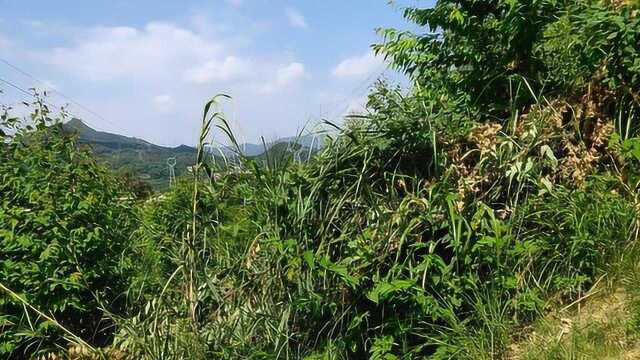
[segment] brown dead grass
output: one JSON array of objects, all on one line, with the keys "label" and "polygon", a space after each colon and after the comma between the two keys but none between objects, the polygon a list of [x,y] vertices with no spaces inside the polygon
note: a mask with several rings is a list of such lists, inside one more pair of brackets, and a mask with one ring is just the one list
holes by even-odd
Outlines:
[{"label": "brown dead grass", "polygon": [[604,289],[595,290],[569,309],[561,309],[550,313],[535,326],[523,339],[512,344],[503,359],[508,360],[551,359],[640,359],[640,339],[636,333],[629,331],[629,325],[633,318],[632,300],[623,287],[612,291]]}]

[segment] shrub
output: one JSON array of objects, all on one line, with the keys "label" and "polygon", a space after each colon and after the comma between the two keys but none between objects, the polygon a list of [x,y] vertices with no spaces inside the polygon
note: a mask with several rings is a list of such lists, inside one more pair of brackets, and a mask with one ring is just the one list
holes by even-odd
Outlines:
[{"label": "shrub", "polygon": [[[33,125],[23,126],[5,113],[0,124],[6,130],[0,150],[0,276],[3,284],[17,293],[33,306],[46,314],[52,314],[62,325],[88,341],[98,344],[109,343],[111,330],[108,321],[103,322],[103,307],[110,311],[118,311],[123,304],[119,297],[127,282],[127,271],[121,261],[135,217],[128,199],[129,195],[106,169],[96,163],[88,153],[78,150],[75,139],[64,134],[60,125],[60,118],[52,119],[45,105],[38,101],[32,117]],[[0,336],[0,355],[42,352],[59,341],[62,335],[50,322],[28,313],[21,303],[3,292],[0,296],[0,311],[3,315]]]}]

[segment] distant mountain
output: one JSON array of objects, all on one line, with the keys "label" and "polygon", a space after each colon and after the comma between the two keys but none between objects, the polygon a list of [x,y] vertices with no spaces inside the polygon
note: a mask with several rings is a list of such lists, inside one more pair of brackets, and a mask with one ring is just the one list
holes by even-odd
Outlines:
[{"label": "distant mountain", "polygon": [[[305,148],[310,149],[314,152],[321,148],[326,139],[326,136],[321,134],[317,135],[313,134],[308,135],[282,138],[264,144],[244,143],[239,145],[240,149],[245,156],[250,157],[256,157],[271,149],[275,145],[284,143],[287,144],[298,144]],[[236,149],[228,146],[212,150],[214,154],[221,152],[226,156],[234,156],[236,152]]]},{"label": "distant mountain", "polygon": [[301,161],[307,157],[309,152],[309,149],[297,143],[291,142],[277,142],[269,148],[266,152],[252,157],[254,160],[269,162],[272,166],[283,161],[287,161],[292,159],[297,161]]},{"label": "distant mountain", "polygon": [[184,145],[176,147],[165,147],[153,144],[141,139],[94,130],[79,119],[72,119],[62,126],[65,131],[78,134],[79,142],[90,147],[98,159],[104,162],[117,172],[123,172],[131,173],[150,183],[157,190],[162,190],[168,186],[169,176],[169,166],[167,162],[169,158],[175,158],[174,170],[177,177],[184,174],[189,166],[194,165],[196,154],[196,148]]},{"label": "distant mountain", "polygon": [[293,137],[280,138],[277,142],[283,142],[296,143],[304,147],[308,148],[312,148],[316,150],[320,149],[324,144],[327,138],[325,134],[308,134],[308,135]]},{"label": "distant mountain", "polygon": [[124,148],[137,149],[144,149],[157,146],[144,140],[133,137],[128,137],[111,133],[94,130],[79,119],[74,118],[63,124],[63,129],[69,132],[74,132],[78,134],[80,142],[87,143],[108,149],[120,149]]},{"label": "distant mountain", "polygon": [[[177,177],[187,172],[188,168],[195,163],[197,148],[185,145],[176,147],[167,147],[156,145],[142,139],[94,130],[79,119],[74,118],[62,125],[64,130],[70,133],[76,133],[79,138],[79,143],[90,147],[96,157],[117,172],[130,173],[150,183],[157,190],[163,190],[167,188],[169,181],[169,168],[168,159],[175,158],[174,172]],[[296,161],[305,161],[310,153],[316,152],[321,146],[325,140],[324,136],[305,135],[305,136],[284,138],[266,144],[267,152],[264,145],[247,143],[240,146],[244,154],[259,161],[280,161],[287,155],[292,155]],[[220,151],[228,158],[233,158],[237,155],[230,147],[223,147],[218,149],[209,149],[217,160],[222,161]]]},{"label": "distant mountain", "polygon": [[[264,146],[261,144],[244,143],[238,146],[244,155],[249,157],[259,155],[265,151]],[[236,155],[237,148],[229,146],[219,146],[221,147],[210,148],[212,153],[215,155],[223,155],[228,157],[232,157]]]}]

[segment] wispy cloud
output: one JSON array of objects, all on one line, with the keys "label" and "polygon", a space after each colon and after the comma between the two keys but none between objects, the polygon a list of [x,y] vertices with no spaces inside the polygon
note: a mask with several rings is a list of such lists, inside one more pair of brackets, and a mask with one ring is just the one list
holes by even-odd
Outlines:
[{"label": "wispy cloud", "polygon": [[173,97],[167,94],[161,94],[163,95],[158,95],[153,98],[153,102],[158,110],[159,111],[163,113],[171,112],[169,111],[173,110],[174,104],[174,102]]},{"label": "wispy cloud", "polygon": [[291,26],[297,28],[306,29],[308,28],[308,24],[303,14],[297,10],[292,8],[286,8],[285,10],[285,14]]},{"label": "wispy cloud", "polygon": [[283,88],[295,82],[303,77],[305,73],[305,69],[303,64],[298,62],[293,62],[286,66],[280,67],[276,72],[275,76],[273,80],[262,87],[261,90],[264,93],[270,93]]},{"label": "wispy cloud", "polygon": [[336,65],[332,71],[333,76],[340,78],[353,78],[364,77],[370,74],[374,71],[382,66],[384,62],[382,58],[374,55],[371,51],[368,51],[361,55],[344,59],[337,65]]},{"label": "wispy cloud", "polygon": [[235,56],[228,56],[222,60],[211,60],[204,63],[188,69],[185,73],[184,79],[189,82],[200,84],[210,83],[214,81],[226,81],[240,79],[249,77],[252,73],[253,64],[250,60],[239,58]]},{"label": "wispy cloud", "polygon": [[131,27],[101,27],[84,29],[81,35],[75,38],[70,46],[60,47],[45,51],[42,55],[43,60],[68,70],[85,80],[105,81],[123,78],[144,79],[164,79],[176,76],[186,68],[206,63],[210,59],[224,58],[223,44],[206,39],[190,30],[165,23],[148,23],[143,29]]},{"label": "wispy cloud", "polygon": [[222,40],[208,38],[193,30],[166,23],[148,23],[144,28],[124,27],[106,27],[83,29],[81,37],[74,37],[70,46],[62,47],[41,51],[42,60],[66,70],[82,80],[101,82],[114,82],[124,80],[134,80],[141,84],[147,84],[151,87],[155,84],[170,83],[176,85],[181,82],[186,86],[196,84],[215,84],[223,88],[229,88],[242,83],[249,84],[268,84],[269,88],[278,89],[284,87],[295,77],[304,72],[303,64],[274,63],[270,60],[235,55],[227,48]]}]

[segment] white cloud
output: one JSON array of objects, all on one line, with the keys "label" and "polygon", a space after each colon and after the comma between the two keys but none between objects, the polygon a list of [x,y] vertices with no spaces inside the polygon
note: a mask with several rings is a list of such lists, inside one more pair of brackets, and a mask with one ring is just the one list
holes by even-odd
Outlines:
[{"label": "white cloud", "polygon": [[[118,27],[76,26],[65,24],[58,26],[55,34],[37,34],[54,42],[23,42],[17,34],[0,32],[0,40],[7,36],[12,48],[10,60],[32,70],[39,79],[50,79],[66,95],[101,115],[95,116],[73,104],[68,108],[71,112],[85,119],[98,129],[144,138],[154,143],[165,145],[194,144],[199,132],[202,108],[206,100],[219,92],[233,96],[233,101],[224,102],[223,106],[233,127],[237,126],[247,141],[256,142],[259,135],[286,136],[294,134],[302,119],[314,116],[320,107],[318,101],[313,95],[318,86],[329,94],[337,94],[345,83],[329,79],[330,73],[320,74],[317,82],[305,81],[310,73],[309,64],[301,60],[301,54],[289,52],[283,43],[280,50],[267,50],[254,46],[255,42],[272,38],[267,26],[253,27],[253,18],[230,19],[222,24],[206,16],[199,18],[183,16],[181,22],[153,22],[148,24]],[[56,104],[67,102],[54,94],[51,101]],[[346,102],[342,101],[336,111],[345,109]],[[26,28],[33,35],[39,30],[34,27]],[[287,97],[287,106],[282,106],[282,95]],[[245,42],[236,41],[239,36],[248,38]],[[217,134],[217,141],[225,141],[223,135]]]},{"label": "white cloud", "polygon": [[210,83],[214,81],[226,81],[244,78],[249,76],[252,71],[253,65],[251,61],[244,59],[240,59],[234,56],[228,56],[222,60],[211,60],[187,70],[184,75],[184,79],[189,82],[200,84]]},{"label": "white cloud", "polygon": [[384,64],[382,57],[376,57],[372,52],[368,51],[362,55],[349,58],[343,60],[333,69],[332,73],[335,77],[342,78],[364,77],[370,74]]},{"label": "white cloud", "polygon": [[84,35],[74,39],[72,46],[56,48],[43,55],[43,59],[79,75],[84,79],[98,81],[112,80],[120,78],[150,78],[176,75],[175,72],[195,64],[202,64],[220,56],[223,50],[222,44],[207,39],[189,30],[166,23],[149,23],[142,29],[127,27],[101,27],[88,29]]},{"label": "white cloud", "polygon": [[226,90],[242,83],[249,84],[261,83],[263,88],[270,92],[284,87],[304,74],[304,67],[301,63],[282,64],[274,63],[269,60],[253,59],[230,54],[222,40],[208,38],[198,32],[166,23],[150,23],[140,29],[131,27],[91,28],[81,32],[87,34],[80,37],[74,37],[70,46],[52,49],[41,53],[41,59],[63,68],[83,80],[111,82],[133,80],[140,84],[155,84],[183,82],[187,84],[214,84],[223,83],[220,89]]},{"label": "white cloud", "polygon": [[308,25],[305,18],[302,13],[301,14],[298,10],[291,8],[286,8],[285,10],[285,14],[291,26],[297,28],[307,29]]},{"label": "white cloud", "polygon": [[153,98],[153,101],[157,109],[161,112],[165,113],[171,111],[173,108],[174,102],[172,96],[171,96],[167,94],[161,94],[163,95],[158,95]]},{"label": "white cloud", "polygon": [[268,83],[261,88],[261,92],[266,93],[270,93],[276,91],[285,87],[295,82],[303,77],[305,73],[304,65],[298,62],[293,62],[286,66],[281,67],[276,71],[275,78],[269,83]]},{"label": "white cloud", "polygon": [[285,67],[280,68],[277,72],[276,82],[280,85],[286,85],[300,78],[304,75],[305,70],[303,64],[296,62],[290,64]]},{"label": "white cloud", "polygon": [[353,99],[348,103],[345,113],[340,115],[344,116],[356,114],[360,114],[366,112],[366,105],[368,100],[368,96],[363,96]]}]

